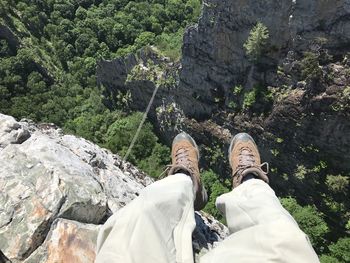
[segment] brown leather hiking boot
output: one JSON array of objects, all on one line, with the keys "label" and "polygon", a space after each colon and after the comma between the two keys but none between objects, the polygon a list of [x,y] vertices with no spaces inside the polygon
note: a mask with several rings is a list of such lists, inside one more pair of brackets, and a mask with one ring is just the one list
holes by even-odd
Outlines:
[{"label": "brown leather hiking boot", "polygon": [[[233,183],[233,189],[241,184],[244,177],[250,174],[257,178],[261,179],[267,183],[270,181],[267,176],[268,170],[268,163],[261,164],[260,155],[257,147],[254,140],[249,134],[245,133],[238,133],[232,140],[229,149],[229,161],[232,169]],[[266,172],[262,170],[262,166],[266,166]]]},{"label": "brown leather hiking boot", "polygon": [[171,155],[172,159],[172,164],[168,175],[172,175],[176,173],[184,173],[190,176],[193,182],[194,188],[196,194],[194,204],[194,209],[198,211],[204,208],[207,202],[207,193],[204,187],[201,182],[199,170],[198,165],[199,155],[199,151],[197,146],[194,140],[191,136],[184,132],[182,132],[175,137],[172,144],[172,151]]}]

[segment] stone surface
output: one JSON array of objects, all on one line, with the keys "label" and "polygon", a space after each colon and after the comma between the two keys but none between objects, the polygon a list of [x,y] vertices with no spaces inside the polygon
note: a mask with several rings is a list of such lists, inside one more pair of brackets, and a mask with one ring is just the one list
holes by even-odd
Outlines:
[{"label": "stone surface", "polygon": [[[84,139],[69,135],[64,135],[61,129],[52,124],[35,124],[27,120],[18,122],[9,116],[0,115],[0,137],[3,143],[0,153],[0,248],[5,257],[14,262],[67,262],[65,258],[75,258],[74,262],[92,262],[94,257],[94,250],[98,228],[112,213],[119,210],[136,197],[143,188],[154,181],[131,164],[122,162],[120,157]],[[213,242],[221,240],[227,233],[227,229],[218,222],[210,218],[211,224],[207,223],[207,215],[197,215],[198,226],[196,230],[199,238],[196,246],[198,251],[210,249]],[[29,136],[24,139],[18,140],[18,134],[23,130],[27,131]]]},{"label": "stone surface", "polygon": [[[155,119],[154,110],[163,104],[177,103],[187,117],[193,117],[199,120],[210,118],[214,114],[228,108],[231,102],[242,103],[232,91],[235,86],[242,85],[245,91],[253,89],[255,85],[260,84],[273,86],[280,84],[276,72],[278,66],[289,67],[293,70],[295,58],[301,56],[303,52],[311,50],[319,52],[320,48],[325,48],[334,56],[342,55],[350,50],[350,0],[323,1],[311,0],[304,1],[296,0],[287,0],[275,1],[271,0],[255,1],[204,0],[203,4],[202,13],[197,25],[189,26],[184,33],[181,66],[172,64],[164,58],[159,57],[154,50],[147,48],[134,55],[109,61],[102,61],[98,63],[97,72],[97,79],[100,84],[107,88],[107,95],[111,97],[117,96],[118,92],[130,91],[132,100],[130,107],[134,109],[143,111],[146,107],[154,89],[154,82],[145,79],[126,83],[128,76],[135,66],[141,64],[147,67],[147,61],[151,60],[158,65],[163,65],[170,71],[179,71],[179,82],[169,88],[163,88],[159,90],[150,113],[150,118]],[[269,30],[269,39],[259,63],[255,64],[249,60],[243,47],[248,37],[250,32],[257,22],[262,22]],[[285,78],[282,84],[297,85],[297,80]],[[109,102],[110,107],[114,107],[113,103]],[[291,62],[285,64],[287,60]]]},{"label": "stone surface", "polygon": [[41,244],[53,220],[57,217],[67,218],[89,223],[100,223],[107,213],[107,199],[100,182],[96,180],[96,176],[90,166],[65,147],[46,135],[37,133],[32,134],[31,138],[22,144],[14,145],[9,145],[0,152],[0,186],[2,190],[0,200],[4,211],[1,211],[0,238],[0,243],[5,254],[11,259],[21,260],[25,258]]},{"label": "stone surface", "polygon": [[[186,114],[193,117],[209,116],[213,113],[224,108],[235,96],[231,89],[237,85],[242,85],[248,90],[252,89],[255,84],[260,83],[275,84],[275,72],[282,59],[292,50],[298,54],[311,49],[318,50],[321,45],[326,48],[333,54],[344,54],[345,50],[349,51],[350,35],[350,0],[323,1],[311,0],[304,1],[296,0],[287,0],[275,1],[271,0],[253,1],[205,0],[203,4],[202,14],[197,25],[189,27],[185,33],[184,38],[182,64],[182,69],[180,73],[180,84],[178,89],[180,93],[186,92],[187,96],[195,98],[190,105],[195,107],[189,108],[187,101],[179,101]],[[257,22],[261,22],[268,27],[270,37],[266,49],[258,65],[254,65],[247,57],[243,46],[247,39],[250,31]]]},{"label": "stone surface", "polygon": [[100,61],[97,66],[96,72],[97,78],[97,83],[105,88],[106,97],[111,99],[105,101],[112,109],[115,105],[115,98],[119,96],[124,95],[128,92],[130,95],[130,100],[127,105],[133,109],[143,111],[145,110],[151,98],[156,85],[160,86],[152,105],[151,115],[155,116],[155,109],[162,104],[165,100],[169,100],[173,101],[178,94],[176,90],[178,78],[177,72],[179,65],[171,62],[168,58],[161,56],[157,50],[153,47],[145,47],[135,54],[131,54],[125,57],[107,61]]},{"label": "stone surface", "polygon": [[199,256],[204,254],[210,250],[216,247],[223,238],[228,236],[229,232],[227,227],[221,224],[217,224],[217,220],[210,215],[206,213],[201,211],[202,212],[196,212],[195,216],[196,224],[196,228],[193,233],[193,245],[196,257],[198,258]]},{"label": "stone surface", "polygon": [[30,263],[52,263],[63,262],[86,263],[93,263],[96,255],[95,248],[96,250],[96,241],[99,229],[99,225],[88,224],[84,224],[74,221],[63,219],[56,219],[53,224],[42,246],[39,248],[26,260],[23,262]]},{"label": "stone surface", "polygon": [[17,122],[13,117],[4,115],[0,113],[0,134],[2,135],[0,138],[0,149],[3,148],[9,144],[18,144],[23,142],[30,137],[30,134],[26,126]]}]

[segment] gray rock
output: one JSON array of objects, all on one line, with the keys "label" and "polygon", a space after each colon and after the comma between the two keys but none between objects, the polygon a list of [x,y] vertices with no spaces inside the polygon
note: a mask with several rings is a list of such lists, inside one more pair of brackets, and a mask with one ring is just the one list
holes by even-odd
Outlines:
[{"label": "gray rock", "polygon": [[3,254],[1,250],[0,251],[0,262],[3,263],[11,263],[9,259]]},{"label": "gray rock", "polygon": [[44,242],[29,258],[24,261],[26,263],[52,263],[63,262],[86,263],[93,263],[96,256],[96,240],[100,226],[91,224],[84,224],[74,221],[63,219],[56,219],[53,224]]},{"label": "gray rock", "polygon": [[291,14],[290,27],[294,34],[292,35],[295,47],[298,50],[305,50],[314,45],[319,45],[319,41],[323,39],[326,40],[325,46],[335,52],[341,52],[338,54],[343,54],[343,50],[336,50],[349,44],[350,40],[350,20],[349,16],[350,12],[350,0],[322,1],[311,0],[305,1],[295,0],[293,6]]},{"label": "gray rock", "polygon": [[23,142],[29,138],[30,134],[25,124],[21,124],[17,122],[14,118],[10,116],[4,115],[0,113],[0,150],[5,147],[9,144],[19,144]]},{"label": "gray rock", "polygon": [[[307,0],[308,1],[293,0],[271,1],[273,0],[252,1],[205,0],[203,4],[202,14],[197,25],[189,27],[185,32],[183,46],[182,69],[180,73],[180,83],[178,93],[186,94],[188,98],[198,98],[188,103],[187,99],[178,101],[187,116],[206,117],[219,110],[230,101],[234,99],[232,88],[239,84],[244,86],[246,90],[251,90],[256,83],[266,83],[271,86],[274,79],[270,72],[276,72],[277,67],[291,50],[300,54],[304,51],[312,49],[316,51],[323,47],[329,49],[332,54],[344,54],[344,49],[349,50],[350,36],[350,0],[325,1]],[[249,61],[245,53],[243,46],[247,39],[250,31],[257,22],[261,22],[268,27],[270,37],[266,49],[260,62],[256,65]]]},{"label": "gray rock", "polygon": [[200,256],[205,254],[210,250],[216,247],[223,239],[229,235],[229,232],[227,227],[221,224],[218,224],[217,220],[212,216],[201,211],[202,212],[196,212],[195,216],[196,222],[196,228],[193,233],[193,246],[195,253],[196,260],[197,258],[198,260]]},{"label": "gray rock", "polygon": [[49,229],[51,224],[55,218],[61,217],[89,223],[100,223],[107,213],[107,198],[99,181],[95,179],[95,175],[91,167],[82,161],[68,149],[47,136],[37,133],[32,134],[31,138],[21,145],[9,145],[0,152],[0,184],[2,191],[0,198],[1,207],[0,236],[0,245],[5,253],[10,259],[23,260],[35,250],[42,242]]},{"label": "gray rock", "polygon": [[[176,89],[178,78],[177,73],[179,65],[171,63],[168,58],[164,57],[153,47],[145,47],[135,54],[131,54],[125,57],[107,61],[99,61],[96,69],[97,83],[105,88],[105,93],[106,97],[111,98],[119,97],[123,94],[130,93],[130,99],[128,107],[137,110],[144,111],[149,103],[156,85],[160,86],[153,103],[151,114],[155,115],[155,108],[161,105],[165,98],[173,97],[177,95]],[[105,101],[112,107],[115,107],[116,100],[110,99]]]},{"label": "gray rock", "polygon": [[[17,122],[10,116],[0,115],[0,139],[7,138],[0,153],[0,248],[5,257],[14,262],[66,262],[65,257],[77,259],[73,262],[93,262],[96,237],[99,226],[113,213],[119,210],[136,197],[143,188],[154,181],[129,163],[123,163],[120,157],[84,139],[70,135],[66,135],[57,127],[51,124],[44,124],[36,125],[30,121]],[[194,243],[198,251],[210,249],[213,243],[222,239],[227,233],[227,228],[205,215],[197,216],[198,225],[196,232]],[[20,144],[14,139],[19,129],[24,129],[30,133],[30,137]],[[87,257],[82,259],[79,251],[86,253]],[[76,248],[76,252],[69,248],[69,244]]]},{"label": "gray rock", "polygon": [[[197,25],[191,26],[186,30],[182,49],[183,53],[180,70],[179,84],[169,89],[165,88],[159,90],[154,103],[154,109],[162,104],[163,99],[171,98],[171,102],[176,102],[187,116],[199,119],[208,118],[212,114],[228,107],[230,102],[238,100],[231,90],[237,85],[241,85],[247,90],[251,90],[256,84],[263,83],[272,86],[278,84],[276,73],[278,65],[284,64],[284,58],[289,56],[288,53],[299,54],[311,49],[317,52],[322,48],[326,48],[334,55],[344,54],[344,50],[349,50],[350,36],[350,0],[322,1],[310,0],[252,1],[205,0],[203,4],[202,13]],[[115,96],[120,92],[130,91],[133,103],[131,107],[139,111],[145,109],[155,87],[155,83],[147,79],[127,83],[128,76],[135,66],[141,64],[146,65],[149,59],[157,65],[163,64],[168,69],[179,67],[173,65],[150,49],[146,48],[137,54],[110,61],[100,61],[97,70],[97,81],[107,89],[106,94]],[[249,60],[243,47],[251,30],[258,22],[262,22],[269,30],[269,40],[260,62],[256,65]],[[289,85],[296,85],[297,80],[293,80]],[[291,62],[287,67],[293,67]],[[113,101],[109,104],[113,108]]]}]

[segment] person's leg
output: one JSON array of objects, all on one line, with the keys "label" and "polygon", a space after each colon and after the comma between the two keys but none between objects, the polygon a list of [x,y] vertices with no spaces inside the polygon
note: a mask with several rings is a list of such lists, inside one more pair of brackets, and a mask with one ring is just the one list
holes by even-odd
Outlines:
[{"label": "person's leg", "polygon": [[198,163],[199,156],[197,147],[191,136],[181,132],[173,141],[172,154],[172,165],[168,177],[152,184],[143,190],[137,198],[110,218],[102,227],[99,233],[97,243],[96,263],[106,262],[139,263],[158,262],[193,262],[192,241],[192,232],[195,226],[194,208],[200,209],[206,204],[206,193],[201,183],[199,174]]},{"label": "person's leg", "polygon": [[104,262],[108,263],[119,262],[125,263],[162,262],[193,262],[191,234],[195,226],[193,203],[194,197],[192,180],[188,175],[182,174],[176,174],[154,183],[146,188],[136,199],[112,216],[108,220],[102,227],[98,235],[96,263]]},{"label": "person's leg", "polygon": [[225,217],[230,231],[231,235],[216,248],[206,255],[201,260],[202,263],[213,262],[218,262],[222,263],[229,262],[291,262],[306,263],[319,262],[318,258],[311,245],[306,235],[301,231],[293,218],[281,205],[274,192],[267,183],[268,179],[265,172],[261,169],[260,157],[256,146],[253,140],[250,136],[240,134],[233,141],[230,147],[230,163],[233,169],[233,181],[234,189],[229,193],[223,195],[218,198],[216,203],[217,207]]},{"label": "person's leg", "polygon": [[231,235],[209,254],[202,258],[201,263],[218,262],[222,263],[229,262],[277,262],[306,263],[319,262],[317,256],[312,247],[306,235],[301,231],[293,218],[281,205],[273,190],[269,186],[268,184],[258,179],[250,179],[230,192],[219,197],[216,203],[218,208],[226,218]]}]

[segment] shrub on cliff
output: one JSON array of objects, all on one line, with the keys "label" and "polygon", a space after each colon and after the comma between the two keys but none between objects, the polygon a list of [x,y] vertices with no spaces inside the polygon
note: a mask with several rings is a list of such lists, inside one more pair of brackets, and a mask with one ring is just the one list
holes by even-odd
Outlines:
[{"label": "shrub on cliff", "polygon": [[268,29],[265,25],[260,22],[258,22],[255,27],[251,30],[248,38],[244,45],[244,46],[246,53],[250,58],[253,62],[257,62],[261,56],[265,46],[269,37],[269,33]]},{"label": "shrub on cliff", "polygon": [[301,70],[302,68],[301,74],[303,79],[314,81],[320,79],[322,76],[322,69],[320,68],[318,55],[312,52],[305,52],[304,57],[301,62]]}]

